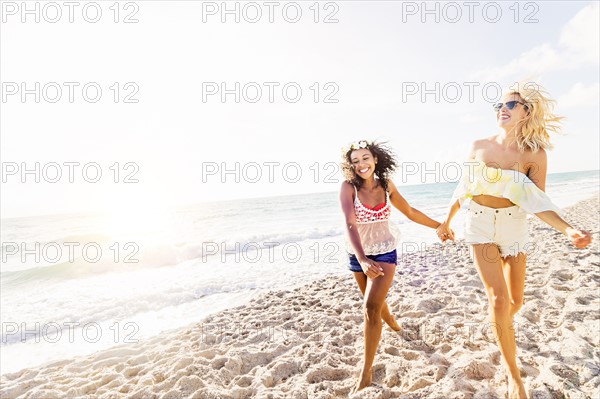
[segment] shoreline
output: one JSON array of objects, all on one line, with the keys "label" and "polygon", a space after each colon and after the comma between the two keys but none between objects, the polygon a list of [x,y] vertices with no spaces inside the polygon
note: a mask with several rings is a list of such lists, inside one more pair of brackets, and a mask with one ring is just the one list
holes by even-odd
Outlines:
[{"label": "shoreline", "polygon": [[[82,397],[91,398],[247,398],[346,398],[357,378],[362,357],[362,298],[349,273],[345,276],[331,276],[291,290],[269,292],[243,305],[214,314],[186,328],[170,331],[134,344],[121,345],[95,353],[2,375],[0,379],[0,397],[12,398]],[[486,322],[487,301],[481,284],[468,255],[467,245],[462,241],[445,245],[435,244],[426,250],[400,256],[395,278],[387,298],[388,306],[404,330],[402,335],[394,333],[385,325],[373,368],[373,380],[376,384],[352,396],[356,398],[503,398],[506,388],[499,354]],[[566,220],[575,226],[595,232],[591,246],[582,250],[574,249],[562,235],[537,219],[530,220],[530,239],[534,245],[528,262],[524,306],[515,317],[519,363],[526,386],[534,398],[572,397],[583,398],[600,396],[600,360],[596,349],[600,344],[600,334],[594,327],[600,318],[598,229],[599,195],[563,209]]]}]

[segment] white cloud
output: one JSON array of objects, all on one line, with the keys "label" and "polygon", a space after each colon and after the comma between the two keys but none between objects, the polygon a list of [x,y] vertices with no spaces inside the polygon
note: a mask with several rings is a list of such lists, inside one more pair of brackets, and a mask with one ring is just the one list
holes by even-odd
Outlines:
[{"label": "white cloud", "polygon": [[474,73],[474,78],[490,81],[506,79],[516,74],[520,77],[527,75],[539,75],[546,72],[568,69],[572,69],[584,66],[595,66],[600,65],[600,11],[598,3],[593,3],[583,8],[562,28],[558,42],[554,44],[546,43],[538,45],[527,51],[522,53],[516,58],[503,66],[483,69]]},{"label": "white cloud", "polygon": [[585,64],[596,65],[600,64],[600,8],[599,3],[594,3],[584,8],[573,17],[562,30],[558,44],[566,49],[576,63]]},{"label": "white cloud", "polygon": [[570,108],[582,106],[598,106],[600,94],[600,85],[597,81],[596,83],[586,87],[583,83],[577,83],[571,88],[569,92],[565,94],[558,99],[558,104],[560,104],[561,108]]},{"label": "white cloud", "polygon": [[562,62],[560,54],[549,44],[545,44],[537,46],[526,52],[521,54],[518,58],[514,59],[504,66],[493,68],[489,68],[481,72],[478,77],[485,77],[485,81],[493,81],[499,79],[505,79],[516,73],[520,75],[538,75],[546,71],[553,69]]}]

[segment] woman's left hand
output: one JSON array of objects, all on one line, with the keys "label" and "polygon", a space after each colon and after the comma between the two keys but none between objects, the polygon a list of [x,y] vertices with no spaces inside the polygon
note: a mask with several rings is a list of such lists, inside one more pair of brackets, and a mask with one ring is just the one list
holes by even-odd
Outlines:
[{"label": "woman's left hand", "polygon": [[444,242],[449,239],[454,241],[454,232],[447,224],[443,223],[442,223],[436,228],[436,233],[442,242]]},{"label": "woman's left hand", "polygon": [[592,239],[590,233],[586,231],[572,228],[567,228],[565,232],[567,236],[570,240],[573,245],[577,248],[584,248],[590,244]]}]

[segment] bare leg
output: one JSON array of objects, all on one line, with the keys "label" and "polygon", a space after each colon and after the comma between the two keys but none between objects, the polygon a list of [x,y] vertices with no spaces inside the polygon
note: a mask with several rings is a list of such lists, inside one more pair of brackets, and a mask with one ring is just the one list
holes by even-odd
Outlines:
[{"label": "bare leg", "polygon": [[379,265],[383,268],[384,276],[380,276],[372,280],[368,278],[364,298],[364,359],[363,368],[353,392],[356,392],[371,384],[372,374],[372,366],[380,338],[382,327],[382,311],[386,296],[394,276],[395,268],[396,264],[382,263],[380,261]]},{"label": "bare leg", "polygon": [[490,324],[500,350],[504,362],[508,371],[509,399],[526,399],[526,393],[520,375],[516,360],[516,345],[512,323],[510,295],[504,272],[503,265],[498,248],[495,244],[478,244],[473,246],[474,262],[487,293],[489,305]]},{"label": "bare leg", "polygon": [[525,281],[526,261],[526,253],[521,253],[516,256],[509,256],[503,259],[503,272],[505,280],[507,284],[510,302],[510,309],[511,319],[519,311],[523,303]]},{"label": "bare leg", "polygon": [[[523,303],[526,263],[526,253],[521,253],[514,257],[510,256],[503,258],[503,273],[507,285],[509,296],[511,324],[514,316],[520,309]],[[524,386],[523,389],[523,396],[518,396],[521,392],[521,387],[515,384],[517,383],[509,377],[509,398],[513,397],[517,398],[521,397],[525,397]]]},{"label": "bare leg", "polygon": [[[398,324],[394,317],[390,312],[387,304],[385,301],[381,312],[382,316],[382,320],[391,328],[395,331],[400,331],[401,327]],[[359,288],[364,299],[364,294],[366,289],[367,283],[367,277],[364,273],[360,272],[354,272],[353,274]]]}]

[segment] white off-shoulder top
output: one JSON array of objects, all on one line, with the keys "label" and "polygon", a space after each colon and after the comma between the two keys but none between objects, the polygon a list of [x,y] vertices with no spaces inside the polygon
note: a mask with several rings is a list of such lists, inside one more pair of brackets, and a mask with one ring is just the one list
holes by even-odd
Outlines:
[{"label": "white off-shoulder top", "polygon": [[533,214],[545,211],[553,211],[561,215],[561,209],[552,202],[548,195],[533,183],[526,175],[519,171],[508,169],[500,169],[488,166],[483,161],[470,161],[465,163],[465,167],[460,181],[453,194],[451,204],[458,200],[461,206],[465,199],[478,195],[489,195],[508,199],[528,213]]}]

